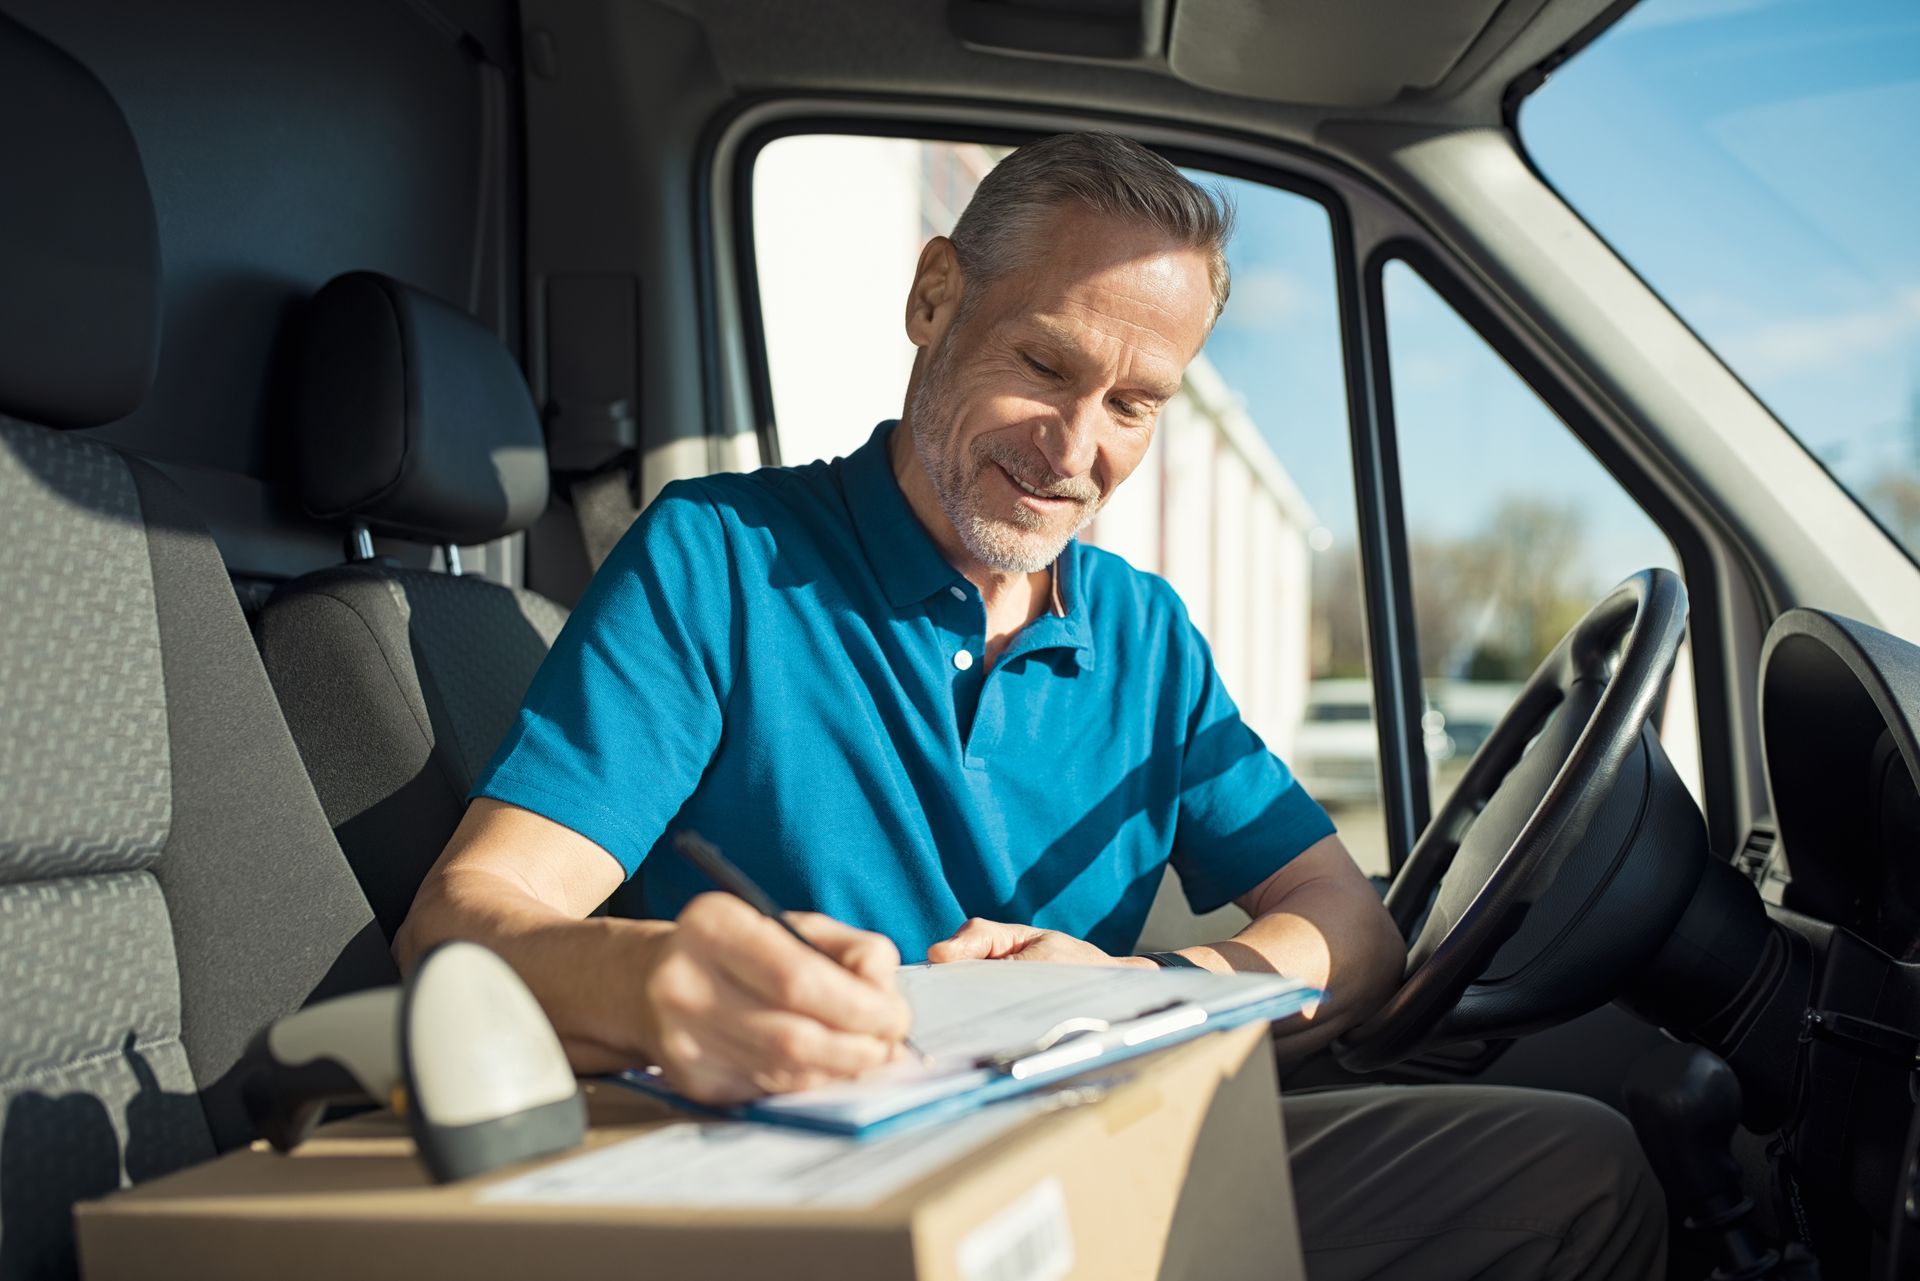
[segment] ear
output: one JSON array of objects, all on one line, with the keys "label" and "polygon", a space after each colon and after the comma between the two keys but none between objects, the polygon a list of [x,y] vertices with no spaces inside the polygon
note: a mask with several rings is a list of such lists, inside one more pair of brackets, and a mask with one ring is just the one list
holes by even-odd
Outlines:
[{"label": "ear", "polygon": [[944,332],[957,308],[963,285],[958,259],[951,241],[941,235],[930,240],[920,254],[906,308],[905,325],[907,335],[917,348],[930,349]]}]

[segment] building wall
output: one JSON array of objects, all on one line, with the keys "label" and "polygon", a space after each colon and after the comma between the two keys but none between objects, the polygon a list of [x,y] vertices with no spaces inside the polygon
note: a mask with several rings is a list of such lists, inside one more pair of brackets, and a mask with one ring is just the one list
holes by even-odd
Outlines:
[{"label": "building wall", "polygon": [[843,455],[863,442],[879,421],[899,415],[915,350],[904,333],[904,310],[913,265],[923,245],[920,144],[913,141],[815,136],[777,141],[763,151],[756,165],[754,229],[761,301],[769,336],[768,359],[776,401],[780,455],[787,464]]},{"label": "building wall", "polygon": [[1174,587],[1211,647],[1219,674],[1248,724],[1283,758],[1290,754],[1306,700],[1310,669],[1310,555],[1306,537],[1316,518],[1231,389],[1202,355],[1190,365],[1181,392],[1167,407],[1146,458],[1082,536],[1085,542],[1112,550],[1138,568],[1162,575]]}]

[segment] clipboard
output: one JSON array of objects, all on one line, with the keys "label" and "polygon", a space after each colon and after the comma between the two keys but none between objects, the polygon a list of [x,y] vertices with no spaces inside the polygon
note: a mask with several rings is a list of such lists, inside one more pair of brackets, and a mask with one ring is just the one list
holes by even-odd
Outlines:
[{"label": "clipboard", "polygon": [[1297,1015],[1321,997],[1319,989],[1277,975],[1217,975],[1203,970],[1146,970],[991,961],[902,968],[902,987],[915,1011],[915,1037],[934,1057],[933,1065],[906,1064],[851,1082],[721,1109],[697,1104],[674,1092],[657,1074],[632,1070],[607,1079],[692,1112],[856,1138],[875,1138],[949,1120],[1006,1099],[1022,1097],[1192,1039],[1258,1021],[1276,1021]]}]

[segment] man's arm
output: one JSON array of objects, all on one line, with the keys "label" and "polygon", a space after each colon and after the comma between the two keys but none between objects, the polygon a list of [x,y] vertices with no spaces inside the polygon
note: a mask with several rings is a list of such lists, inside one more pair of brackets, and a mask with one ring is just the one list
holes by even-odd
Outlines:
[{"label": "man's arm", "polygon": [[1406,958],[1406,945],[1375,889],[1336,836],[1328,836],[1306,849],[1254,889],[1234,901],[1254,919],[1230,940],[1180,949],[1180,954],[1209,970],[1277,972],[1306,981],[1324,990],[1327,996],[1302,1029],[1279,1042],[1289,1058],[1313,1052],[1374,1012],[1400,984]]},{"label": "man's arm", "polygon": [[839,964],[815,953],[740,900],[717,892],[694,899],[674,922],[588,917],[622,880],[621,867],[600,845],[526,809],[483,798],[475,801],[425,880],[393,945],[403,970],[439,942],[457,938],[482,942],[503,956],[527,983],[553,1023],[576,1071],[590,1074],[657,1062],[678,1090],[704,1102],[727,1102],[817,1085],[877,1066],[895,1055],[911,1018],[892,981],[899,957],[889,940],[813,914],[791,914],[795,925]]},{"label": "man's arm", "polygon": [[[1316,1050],[1372,1013],[1397,987],[1404,967],[1406,947],[1371,882],[1361,873],[1337,836],[1328,836],[1313,844],[1235,902],[1254,919],[1230,940],[1182,948],[1179,953],[1209,971],[1279,972],[1322,988],[1327,995],[1301,1029],[1281,1039],[1282,1052],[1291,1060]],[[1133,957],[1112,957],[1092,945],[1053,931],[975,919],[929,950],[929,961],[1000,958],[1152,967],[1154,961]]]}]

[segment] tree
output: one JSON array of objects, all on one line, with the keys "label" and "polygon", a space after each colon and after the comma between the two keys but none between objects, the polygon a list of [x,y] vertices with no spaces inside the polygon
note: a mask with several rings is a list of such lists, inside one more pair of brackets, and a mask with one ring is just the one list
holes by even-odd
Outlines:
[{"label": "tree", "polygon": [[1904,471],[1880,477],[1865,493],[1866,504],[1910,550],[1920,550],[1920,473]]},{"label": "tree", "polygon": [[1905,427],[1906,458],[1904,467],[1876,479],[1863,493],[1865,504],[1906,546],[1909,552],[1920,552],[1920,383],[1916,383],[1911,397],[1910,410]]},{"label": "tree", "polygon": [[[1584,573],[1584,524],[1578,511],[1518,495],[1501,499],[1480,531],[1463,539],[1417,535],[1408,542],[1417,640],[1423,672],[1490,680],[1523,678],[1589,607],[1593,590]],[[1316,557],[1313,625],[1315,677],[1362,676],[1367,670],[1364,605],[1355,547],[1345,542]]]},{"label": "tree", "polygon": [[1496,509],[1482,543],[1500,612],[1507,624],[1506,651],[1514,662],[1508,678],[1523,678],[1585,612],[1592,592],[1581,571],[1585,527],[1579,512],[1531,499],[1508,497]]},{"label": "tree", "polygon": [[1357,547],[1351,541],[1340,543],[1315,555],[1312,562],[1311,673],[1314,679],[1338,677],[1364,677],[1368,671],[1361,572]]}]

